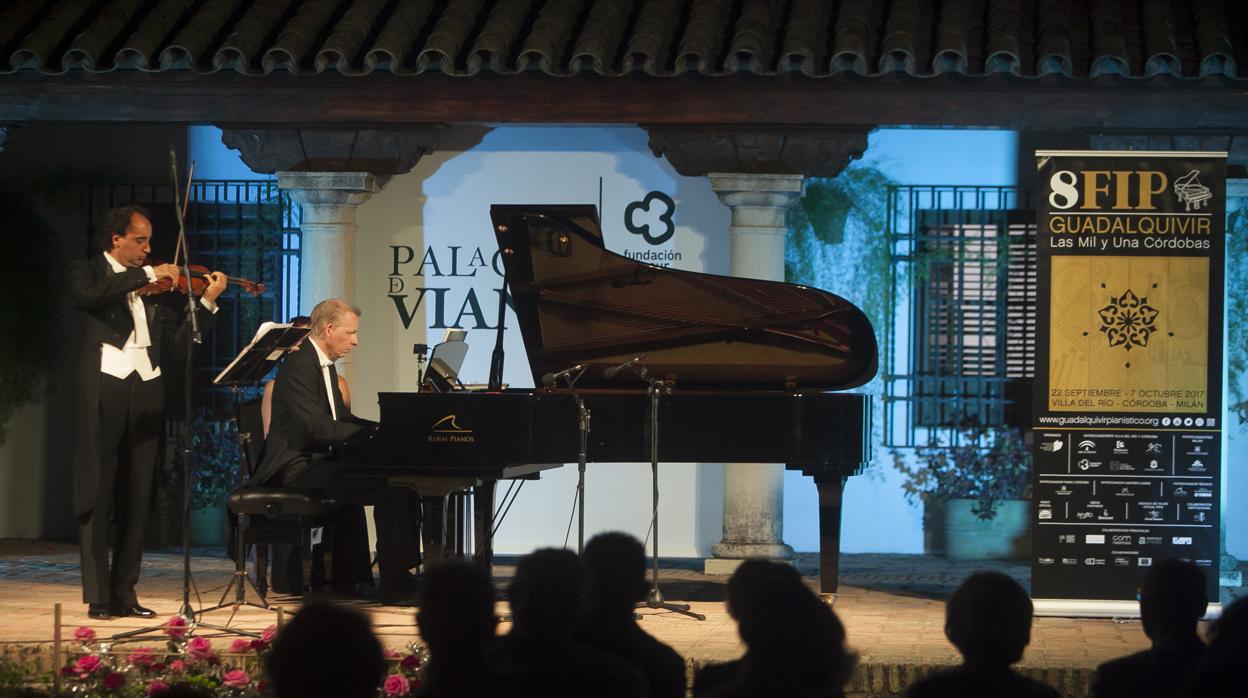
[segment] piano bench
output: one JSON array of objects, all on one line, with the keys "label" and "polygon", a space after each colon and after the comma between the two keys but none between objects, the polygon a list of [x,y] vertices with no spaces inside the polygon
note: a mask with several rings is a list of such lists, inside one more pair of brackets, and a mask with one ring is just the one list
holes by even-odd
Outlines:
[{"label": "piano bench", "polygon": [[[268,487],[241,487],[228,494],[227,506],[236,523],[239,539],[240,554],[236,555],[236,563],[241,573],[245,565],[246,555],[241,553],[249,545],[256,545],[256,587],[264,604],[268,589],[267,574],[269,545],[288,545],[300,548],[303,570],[303,596],[306,601],[311,590],[311,571],[314,549],[322,554],[325,579],[329,578],[332,572],[331,537],[328,530],[330,516],[340,508],[337,501],[323,497],[315,492]],[[315,527],[325,527],[322,544],[313,545],[312,532]]]},{"label": "piano bench", "polygon": [[290,518],[301,519],[313,519],[329,515],[340,507],[335,500],[325,498],[314,492],[265,487],[244,487],[235,490],[229,494],[227,505],[231,513],[265,517],[273,520]]}]

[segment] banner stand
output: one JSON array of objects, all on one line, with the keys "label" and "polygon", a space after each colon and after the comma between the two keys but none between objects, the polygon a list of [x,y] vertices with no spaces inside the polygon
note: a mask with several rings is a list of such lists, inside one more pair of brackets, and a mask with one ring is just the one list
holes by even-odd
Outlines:
[{"label": "banner stand", "polygon": [[1139,617],[1137,588],[1150,567],[1166,559],[1189,560],[1204,572],[1211,616],[1218,616],[1224,422],[1223,375],[1225,283],[1226,153],[1162,151],[1038,151],[1036,353],[1033,429],[1032,594],[1036,614],[1081,617]]}]

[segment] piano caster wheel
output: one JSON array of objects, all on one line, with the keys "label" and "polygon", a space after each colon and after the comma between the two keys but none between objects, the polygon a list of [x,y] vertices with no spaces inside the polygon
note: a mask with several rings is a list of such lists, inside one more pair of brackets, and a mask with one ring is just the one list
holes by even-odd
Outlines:
[{"label": "piano caster wheel", "polygon": [[820,593],[819,597],[821,601],[830,607],[834,607],[838,597],[838,594],[834,593]]}]

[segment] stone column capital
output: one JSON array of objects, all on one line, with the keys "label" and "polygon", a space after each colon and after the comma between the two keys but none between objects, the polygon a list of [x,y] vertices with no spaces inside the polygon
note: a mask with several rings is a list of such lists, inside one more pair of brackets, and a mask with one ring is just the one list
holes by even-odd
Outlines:
[{"label": "stone column capital", "polygon": [[786,209],[801,198],[804,191],[805,176],[799,174],[708,173],[712,189],[723,203],[736,211],[740,206],[757,207],[770,207]]}]

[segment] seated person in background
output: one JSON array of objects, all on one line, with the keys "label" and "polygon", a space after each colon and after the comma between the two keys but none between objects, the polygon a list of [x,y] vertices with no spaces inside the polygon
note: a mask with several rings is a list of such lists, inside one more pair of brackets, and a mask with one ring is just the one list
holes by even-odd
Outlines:
[{"label": "seated person in background", "polygon": [[1176,695],[1182,698],[1230,698],[1234,696],[1243,696],[1248,678],[1248,627],[1248,598],[1241,597],[1223,609],[1222,615],[1209,629],[1210,643],[1190,680]]},{"label": "seated person in background", "polygon": [[386,669],[382,648],[372,629],[369,619],[359,612],[326,603],[312,603],[302,607],[274,638],[272,649],[264,658],[264,666],[272,685],[272,694],[278,698],[305,698],[315,696],[342,698],[372,698],[376,696]]},{"label": "seated person in background", "polygon": [[650,698],[683,697],[686,690],[685,663],[679,654],[641,629],[634,617],[635,604],[646,597],[649,587],[645,579],[646,564],[644,547],[640,541],[625,533],[611,532],[594,536],[584,548],[583,559],[588,577],[588,610],[579,627],[578,638],[588,645],[627,662],[646,677]]},{"label": "seated person in background", "polygon": [[694,679],[694,695],[743,697],[748,696],[843,696],[843,686],[852,674],[855,656],[845,648],[845,630],[838,618],[804,583],[799,573],[790,564],[753,558],[743,563],[728,581],[728,612],[738,623],[738,632],[747,649],[745,655],[735,662],[705,667]]},{"label": "seated person in background", "polygon": [[484,682],[484,656],[496,638],[497,620],[494,587],[488,575],[477,566],[457,561],[448,561],[432,565],[423,578],[422,600],[417,619],[421,637],[429,648],[430,656],[422,683],[416,692],[416,696],[439,696],[475,698],[488,696]]},{"label": "seated person in background", "polygon": [[[261,413],[263,424],[263,433],[267,436],[271,420],[272,404],[272,398],[275,385],[275,381],[268,381],[264,387],[261,405]],[[337,380],[343,403],[347,410],[351,410],[351,402],[349,386],[345,378],[339,374]],[[289,323],[292,327],[301,328],[310,327],[310,317],[301,315],[292,318]],[[291,352],[298,351],[298,346],[290,348]]]},{"label": "seated person in background", "polygon": [[976,696],[1008,698],[1059,698],[1056,689],[1015,672],[1010,666],[1020,660],[1029,641],[1034,606],[1024,589],[1011,577],[995,571],[982,571],[971,575],[954,593],[947,604],[945,631],[947,637],[963,656],[964,662],[961,666],[932,675],[913,685],[906,694],[911,698],[932,698]]},{"label": "seated person in background", "polygon": [[[250,484],[254,486],[276,486],[313,491],[345,503],[347,513],[363,504],[374,504],[383,601],[405,601],[414,594],[414,581],[408,571],[419,564],[419,500],[410,489],[388,486],[384,478],[354,476],[342,473],[343,465],[335,456],[334,449],[372,424],[353,416],[342,402],[333,362],[347,354],[358,344],[359,312],[340,300],[330,299],[317,304],[311,316],[312,331],[302,350],[288,354],[278,370],[272,402],[272,421],[261,460]],[[344,553],[367,564],[367,533],[361,512],[352,516],[345,539],[335,526],[335,561]]]},{"label": "seated person in background", "polygon": [[1143,630],[1152,643],[1151,649],[1104,663],[1098,667],[1092,683],[1093,694],[1098,698],[1172,696],[1192,674],[1205,651],[1205,646],[1197,633],[1197,623],[1206,613],[1208,602],[1206,595],[1204,573],[1193,563],[1170,558],[1150,567],[1141,581],[1139,603]]},{"label": "seated person in background", "polygon": [[595,697],[646,696],[645,680],[640,673],[624,662],[576,641],[575,629],[584,607],[584,576],[580,559],[572,551],[548,548],[537,551],[520,559],[508,592],[514,621],[512,631],[501,638],[487,657],[489,696]]}]

